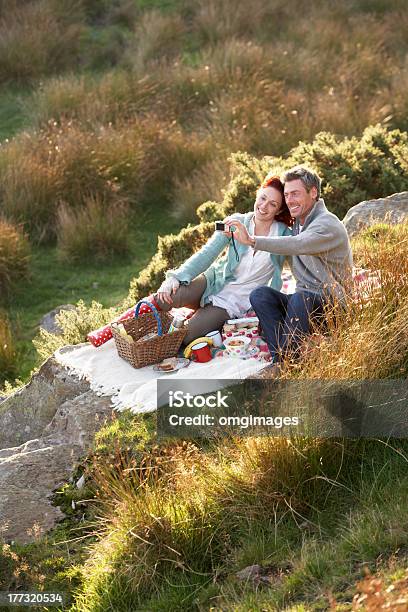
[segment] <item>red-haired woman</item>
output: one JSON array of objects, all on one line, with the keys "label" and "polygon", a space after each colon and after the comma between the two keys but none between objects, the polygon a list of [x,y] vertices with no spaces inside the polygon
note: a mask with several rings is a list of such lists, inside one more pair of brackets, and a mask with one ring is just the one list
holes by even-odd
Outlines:
[{"label": "red-haired woman", "polygon": [[[188,306],[196,311],[188,322],[188,332],[185,340],[186,344],[210,331],[221,328],[226,320],[244,316],[250,308],[249,296],[252,290],[260,286],[268,285],[280,291],[282,284],[281,275],[284,257],[261,251],[256,251],[235,241],[232,234],[227,232],[215,232],[209,241],[196,253],[177,269],[168,271],[165,280],[155,295],[155,300],[161,309],[169,310],[173,307]],[[237,220],[244,224],[252,236],[276,236],[291,235],[292,220],[284,198],[283,185],[278,177],[273,176],[266,179],[258,189],[253,211],[245,214],[236,213],[228,217],[225,221]],[[227,255],[217,259],[227,246]]]}]

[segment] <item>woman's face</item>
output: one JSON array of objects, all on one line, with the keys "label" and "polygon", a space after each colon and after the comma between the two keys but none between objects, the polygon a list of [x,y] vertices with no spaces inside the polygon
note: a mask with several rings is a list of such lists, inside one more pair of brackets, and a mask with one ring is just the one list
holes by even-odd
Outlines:
[{"label": "woman's face", "polygon": [[281,192],[274,187],[270,186],[266,187],[262,187],[258,190],[254,206],[255,218],[257,220],[265,222],[272,222],[281,209],[283,198]]}]

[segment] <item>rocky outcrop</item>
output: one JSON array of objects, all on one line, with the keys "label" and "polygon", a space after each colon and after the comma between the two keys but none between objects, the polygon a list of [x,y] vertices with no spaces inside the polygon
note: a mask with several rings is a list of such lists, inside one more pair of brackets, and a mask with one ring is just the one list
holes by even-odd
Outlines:
[{"label": "rocky outcrop", "polygon": [[0,537],[7,541],[11,540],[26,543],[52,528],[63,516],[60,509],[52,505],[51,498],[54,490],[69,479],[76,464],[91,448],[95,434],[112,412],[110,398],[97,396],[89,387],[88,383],[75,379],[51,357],[33,378],[29,384],[0,404]]},{"label": "rocky outcrop", "polygon": [[60,312],[65,311],[75,310],[77,308],[72,304],[65,304],[59,306],[46,314],[41,320],[39,326],[43,329],[51,333],[58,335],[62,333],[62,330],[57,321],[56,317]]},{"label": "rocky outcrop", "polygon": [[395,224],[404,222],[408,222],[408,191],[406,191],[383,198],[361,202],[349,210],[343,220],[343,222],[348,232],[349,236],[353,236],[357,234],[362,230],[372,225],[379,223],[386,223]]},{"label": "rocky outcrop", "polygon": [[83,393],[89,389],[89,384],[85,381],[79,381],[74,378],[52,358],[46,362],[28,384],[0,403],[0,449],[17,446],[27,441],[40,437],[62,403]]}]

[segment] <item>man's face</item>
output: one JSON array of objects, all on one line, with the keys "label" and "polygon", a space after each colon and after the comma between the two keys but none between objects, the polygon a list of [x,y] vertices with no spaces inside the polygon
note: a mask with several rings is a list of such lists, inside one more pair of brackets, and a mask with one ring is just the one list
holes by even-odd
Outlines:
[{"label": "man's face", "polygon": [[289,181],[284,184],[284,194],[290,213],[292,217],[298,219],[301,224],[303,224],[306,217],[316,201],[317,193],[316,187],[312,187],[308,192],[301,179],[297,179],[295,180]]}]

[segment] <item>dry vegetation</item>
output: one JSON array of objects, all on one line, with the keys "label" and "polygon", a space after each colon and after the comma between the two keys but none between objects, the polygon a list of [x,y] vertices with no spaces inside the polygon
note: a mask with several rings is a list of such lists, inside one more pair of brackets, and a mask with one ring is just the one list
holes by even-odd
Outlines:
[{"label": "dry vegetation", "polygon": [[30,248],[27,238],[22,231],[21,227],[17,227],[5,221],[0,218],[0,294],[3,298],[9,295],[16,283],[28,277],[29,271]]},{"label": "dry vegetation", "polygon": [[[22,223],[33,242],[57,244],[61,257],[75,261],[93,256],[100,260],[125,252],[127,245],[127,221],[148,207],[157,211],[158,224],[163,214],[200,222],[174,236],[160,237],[157,255],[131,285],[127,299],[115,309],[79,303],[77,310],[61,315],[62,336],[42,332],[35,342],[42,359],[61,345],[82,342],[88,333],[158,286],[166,269],[176,265],[200,247],[212,231],[212,220],[235,210],[250,210],[257,185],[272,167],[277,172],[295,163],[308,162],[323,176],[326,202],[341,217],[357,201],[408,189],[408,43],[406,37],[408,17],[404,0],[287,1],[189,0],[155,2],[154,11],[129,0],[0,0],[0,84],[30,88],[30,95],[19,103],[30,128],[0,145],[0,214],[8,221],[0,223],[0,289],[27,273],[27,245],[12,223]],[[115,609],[179,610],[273,610],[302,599],[299,610],[316,598],[324,610],[337,598],[330,590],[352,587],[358,577],[355,564],[376,560],[379,550],[390,554],[408,542],[406,507],[406,445],[402,440],[396,448],[368,441],[254,438],[228,440],[206,448],[191,442],[157,445],[150,439],[141,451],[115,435],[103,457],[95,455],[86,474],[101,502],[88,562],[80,569],[83,582],[72,610],[96,612]],[[287,362],[283,378],[360,379],[408,375],[408,228],[404,225],[371,229],[354,242],[355,264],[379,273],[380,286],[349,301],[347,310],[329,318],[329,334],[313,338],[301,365]],[[275,581],[267,594],[235,581],[234,572],[251,563],[262,563]],[[354,604],[361,607],[396,605],[395,598],[380,583],[360,584]],[[0,372],[14,374],[15,356],[8,317],[0,316]],[[6,546],[0,554],[0,563],[9,580],[26,559]],[[43,585],[36,568],[27,584]]]},{"label": "dry vegetation", "polygon": [[[358,134],[368,125],[376,123],[405,129],[408,103],[406,41],[403,34],[408,18],[402,2],[395,0],[389,3],[360,1],[335,3],[319,0],[301,6],[297,0],[282,2],[224,0],[220,2],[183,2],[166,4],[167,10],[145,10],[130,1],[99,4],[85,0],[72,3],[49,0],[33,0],[22,5],[10,0],[4,0],[1,6],[0,43],[8,53],[0,53],[4,64],[1,80],[31,82],[32,96],[23,103],[25,116],[35,129],[0,148],[2,207],[7,216],[24,222],[35,240],[55,240],[56,209],[60,199],[74,207],[83,206],[83,195],[102,198],[115,186],[134,210],[157,202],[184,220],[194,220],[197,205],[207,199],[219,200],[228,172],[228,156],[239,149],[260,156],[285,154],[301,140],[311,141],[322,129],[343,137]],[[87,67],[90,55],[100,67],[97,74],[76,70]],[[20,64],[14,54],[25,58]],[[47,36],[42,36],[46,20]],[[29,34],[22,35],[29,23]]]}]

